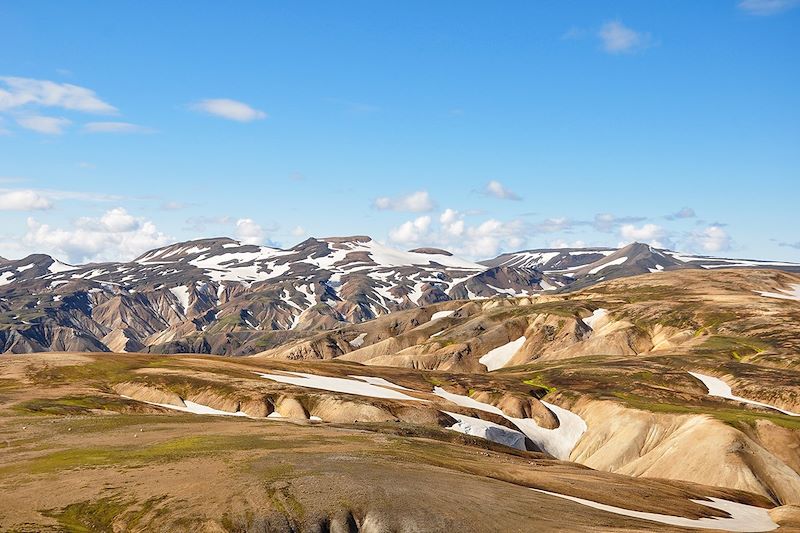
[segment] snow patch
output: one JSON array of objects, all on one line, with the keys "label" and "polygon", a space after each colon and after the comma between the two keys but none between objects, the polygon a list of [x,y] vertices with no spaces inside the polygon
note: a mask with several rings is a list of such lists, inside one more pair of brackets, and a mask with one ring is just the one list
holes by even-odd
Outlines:
[{"label": "snow patch", "polygon": [[492,422],[473,417],[446,411],[442,411],[457,420],[456,424],[447,428],[468,435],[475,436],[514,448],[521,450],[526,450],[525,443],[525,435],[518,431],[513,430]]},{"label": "snow patch", "polygon": [[361,379],[350,379],[295,372],[287,372],[282,374],[257,373],[260,377],[283,383],[310,388],[363,396],[399,400],[424,401],[392,389],[366,382]]},{"label": "snow patch", "polygon": [[432,321],[451,316],[455,311],[441,311],[433,313],[430,320]]},{"label": "snow patch", "polygon": [[800,284],[792,284],[791,289],[787,290],[782,290],[778,293],[761,291],[756,291],[762,296],[766,297],[782,299],[795,300],[800,301]]},{"label": "snow patch", "polygon": [[485,365],[489,371],[492,371],[504,367],[513,357],[522,346],[526,340],[525,335],[517,339],[499,347],[493,349],[488,352],[479,359],[480,363]]},{"label": "snow patch", "polygon": [[177,286],[179,287],[170,288],[169,291],[171,293],[175,296],[181,306],[184,313],[188,310],[189,306],[189,293],[188,289],[184,286]]},{"label": "snow patch", "polygon": [[461,406],[493,413],[502,416],[511,422],[542,450],[561,460],[567,460],[575,446],[588,427],[581,417],[568,410],[547,402],[541,401],[556,417],[559,422],[559,427],[554,429],[541,428],[533,419],[509,417],[495,406],[478,401],[466,396],[450,393],[439,387],[435,387],[434,394]]},{"label": "snow patch", "polygon": [[587,317],[581,320],[591,329],[594,330],[595,323],[600,319],[607,315],[608,311],[602,308],[597,308],[599,309],[594,310],[591,316]]},{"label": "snow patch", "polygon": [[541,279],[539,283],[540,286],[543,291],[549,291],[557,289],[557,287],[549,283],[544,279]]},{"label": "snow patch", "polygon": [[704,384],[708,390],[708,395],[714,396],[754,405],[775,410],[790,416],[800,416],[800,414],[785,410],[770,404],[755,401],[740,397],[732,394],[732,388],[719,378],[692,372],[688,373]]},{"label": "snow patch", "polygon": [[413,391],[414,390],[393,383],[385,379],[380,377],[364,376],[351,375],[347,377],[349,377],[363,381],[369,383],[373,385],[392,388],[397,389],[409,391]]},{"label": "snow patch", "polygon": [[365,337],[366,337],[367,333],[360,333],[357,337],[350,341],[349,342],[350,345],[355,348],[359,348],[363,345]]},{"label": "snow patch", "polygon": [[144,403],[169,409],[196,414],[210,415],[248,417],[244,412],[239,411],[235,412],[223,411],[187,400],[183,400],[185,406],[181,406],[170,404],[165,404],[140,400],[123,395],[122,398],[130,399]]},{"label": "snow patch", "polygon": [[615,259],[604,264],[594,268],[589,271],[588,274],[595,274],[608,267],[623,264],[628,260],[628,256],[624,256],[619,258]]},{"label": "snow patch", "polygon": [[530,489],[550,496],[569,500],[585,506],[615,514],[681,527],[721,530],[735,532],[758,532],[773,531],[779,527],[771,518],[767,509],[716,498],[690,500],[695,503],[727,512],[730,516],[728,518],[710,517],[695,519],[677,516],[631,510],[580,498],[538,489]]}]

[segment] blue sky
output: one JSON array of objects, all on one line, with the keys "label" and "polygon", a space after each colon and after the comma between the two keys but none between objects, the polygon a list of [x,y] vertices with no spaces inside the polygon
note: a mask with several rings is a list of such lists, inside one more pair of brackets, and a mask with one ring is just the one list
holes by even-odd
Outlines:
[{"label": "blue sky", "polygon": [[309,236],[366,234],[403,249],[430,244],[480,259],[513,249],[570,245],[612,245],[637,240],[697,253],[800,261],[800,68],[800,3],[796,0],[719,0],[715,1],[523,2],[317,2],[159,3],[142,8],[140,2],[5,2],[0,5],[0,184],[0,255],[15,258],[37,250],[73,261],[131,258],[146,249],[182,239],[227,235],[251,242],[289,246]]}]

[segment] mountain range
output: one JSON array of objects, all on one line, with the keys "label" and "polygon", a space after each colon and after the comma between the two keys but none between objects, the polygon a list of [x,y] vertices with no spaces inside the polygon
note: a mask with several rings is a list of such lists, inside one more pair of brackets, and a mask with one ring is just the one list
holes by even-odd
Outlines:
[{"label": "mountain range", "polygon": [[226,238],[192,240],[152,250],[131,261],[70,265],[41,253],[18,260],[0,260],[0,352],[22,353],[45,351],[100,351],[169,353],[252,354],[324,331],[367,321],[398,311],[449,301],[556,294],[588,287],[598,282],[642,274],[688,269],[763,268],[800,272],[800,264],[782,262],[718,258],[684,254],[636,243],[619,248],[536,249],[504,254],[486,261],[472,262],[435,247],[398,251],[365,236],[308,239],[286,250],[245,244]]}]

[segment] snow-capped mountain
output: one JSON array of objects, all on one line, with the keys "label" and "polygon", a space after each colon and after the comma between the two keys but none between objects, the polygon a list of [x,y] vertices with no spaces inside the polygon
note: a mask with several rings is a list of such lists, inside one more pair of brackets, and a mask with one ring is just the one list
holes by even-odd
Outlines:
[{"label": "snow-capped mountain", "polygon": [[636,275],[682,269],[751,268],[766,268],[790,271],[800,271],[800,264],[796,263],[743,259],[733,259],[685,254],[663,249],[658,249],[643,243],[633,243],[622,248],[536,249],[505,254],[481,263],[487,266],[535,269],[541,272],[543,277],[556,280],[562,286],[571,290],[584,287],[605,280]]},{"label": "snow-capped mountain", "polygon": [[531,295],[583,287],[606,279],[683,268],[758,267],[800,270],[797,264],[690,256],[635,243],[620,249],[579,249],[533,250],[507,254],[479,263],[459,258],[442,249],[424,248],[407,251],[395,250],[364,236],[308,240],[288,249],[246,245],[227,238],[205,239],[175,244],[148,252],[132,261],[71,266],[44,255],[33,255],[20,260],[0,260],[0,351],[91,350],[226,353],[251,353],[311,330],[330,329],[349,323],[361,322],[396,311],[449,300]]}]

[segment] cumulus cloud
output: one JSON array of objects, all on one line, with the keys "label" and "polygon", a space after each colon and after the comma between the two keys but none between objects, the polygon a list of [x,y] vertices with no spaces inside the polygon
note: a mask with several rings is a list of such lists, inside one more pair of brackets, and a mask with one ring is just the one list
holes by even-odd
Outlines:
[{"label": "cumulus cloud", "polygon": [[75,111],[98,114],[113,114],[117,111],[115,107],[102,100],[91,90],[77,85],[34,79],[18,77],[0,77],[0,111],[6,111],[28,106],[55,107]]},{"label": "cumulus cloud", "polygon": [[609,21],[602,25],[598,33],[603,49],[610,54],[614,54],[629,53],[644,49],[649,46],[651,42],[651,38],[649,34],[636,31],[626,26],[621,21]]},{"label": "cumulus cloud", "polygon": [[[99,218],[100,226],[110,232],[127,232],[132,231],[138,227],[140,221],[131,215],[123,208],[119,207],[108,211]],[[91,219],[85,219],[83,220],[91,221]]]},{"label": "cumulus cloud", "polygon": [[434,209],[435,204],[426,190],[421,190],[404,196],[392,197],[379,197],[374,200],[373,205],[376,209],[409,212],[426,212]]},{"label": "cumulus cloud", "polygon": [[671,245],[667,231],[661,226],[652,223],[648,223],[638,227],[632,224],[625,224],[620,227],[620,235],[626,243],[633,241],[640,242],[644,242],[652,246],[659,248],[669,248]]},{"label": "cumulus cloud", "polygon": [[267,114],[260,110],[256,109],[245,103],[232,99],[221,98],[217,99],[205,99],[194,103],[190,105],[190,109],[230,120],[241,122],[250,122],[266,118]]},{"label": "cumulus cloud", "polygon": [[264,229],[252,219],[248,218],[244,218],[236,220],[236,236],[238,240],[245,244],[258,245],[263,244],[265,235]]},{"label": "cumulus cloud", "polygon": [[505,187],[500,181],[492,180],[487,183],[483,191],[485,195],[494,197],[500,199],[520,201],[521,197],[514,192]]},{"label": "cumulus cloud", "polygon": [[0,190],[0,211],[17,211],[44,210],[52,208],[52,203],[48,198],[37,191],[36,190],[8,190],[4,191]]},{"label": "cumulus cloud", "polygon": [[301,237],[307,234],[307,232],[304,227],[303,227],[299,225],[295,227],[294,227],[291,232],[292,236],[297,237]]},{"label": "cumulus cloud", "polygon": [[515,250],[521,248],[525,242],[523,235],[523,224],[520,220],[504,221],[489,219],[476,226],[467,228],[466,233],[467,237],[458,250],[471,257],[488,257],[496,255],[503,249],[510,249]]},{"label": "cumulus cloud", "polygon": [[432,220],[430,216],[425,215],[404,223],[390,231],[389,236],[392,241],[405,244],[415,244],[426,238]]},{"label": "cumulus cloud", "polygon": [[800,5],[800,0],[739,0],[738,8],[752,15],[765,16],[774,15],[783,12]]},{"label": "cumulus cloud", "polygon": [[712,253],[731,249],[731,238],[723,228],[719,226],[711,225],[692,235],[692,240],[696,248],[698,247],[704,251]]},{"label": "cumulus cloud", "polygon": [[150,249],[162,246],[172,242],[172,238],[163,233],[149,220],[131,215],[122,206],[110,210],[99,217],[82,217],[73,222],[69,228],[57,227],[42,223],[31,217],[27,219],[27,231],[22,240],[22,244],[29,249],[47,253],[76,263],[102,261],[129,260]]},{"label": "cumulus cloud", "polygon": [[104,121],[106,122],[89,122],[83,126],[83,131],[90,133],[152,133],[153,130],[144,126],[126,122]]},{"label": "cumulus cloud", "polygon": [[450,208],[448,208],[440,214],[439,221],[445,234],[454,237],[459,237],[464,233],[465,227],[465,223],[462,215],[456,211]]},{"label": "cumulus cloud", "polygon": [[54,117],[38,115],[31,115],[27,116],[19,117],[15,120],[22,127],[29,130],[48,135],[59,135],[63,133],[65,128],[71,124],[70,120],[60,117]]},{"label": "cumulus cloud", "polygon": [[443,211],[436,220],[427,214],[405,222],[390,231],[389,238],[394,244],[408,247],[424,245],[441,247],[463,256],[483,259],[497,255],[501,250],[517,249],[523,246],[526,241],[524,224],[518,220],[504,221],[489,219],[477,224],[467,224],[466,214],[448,208]]}]

